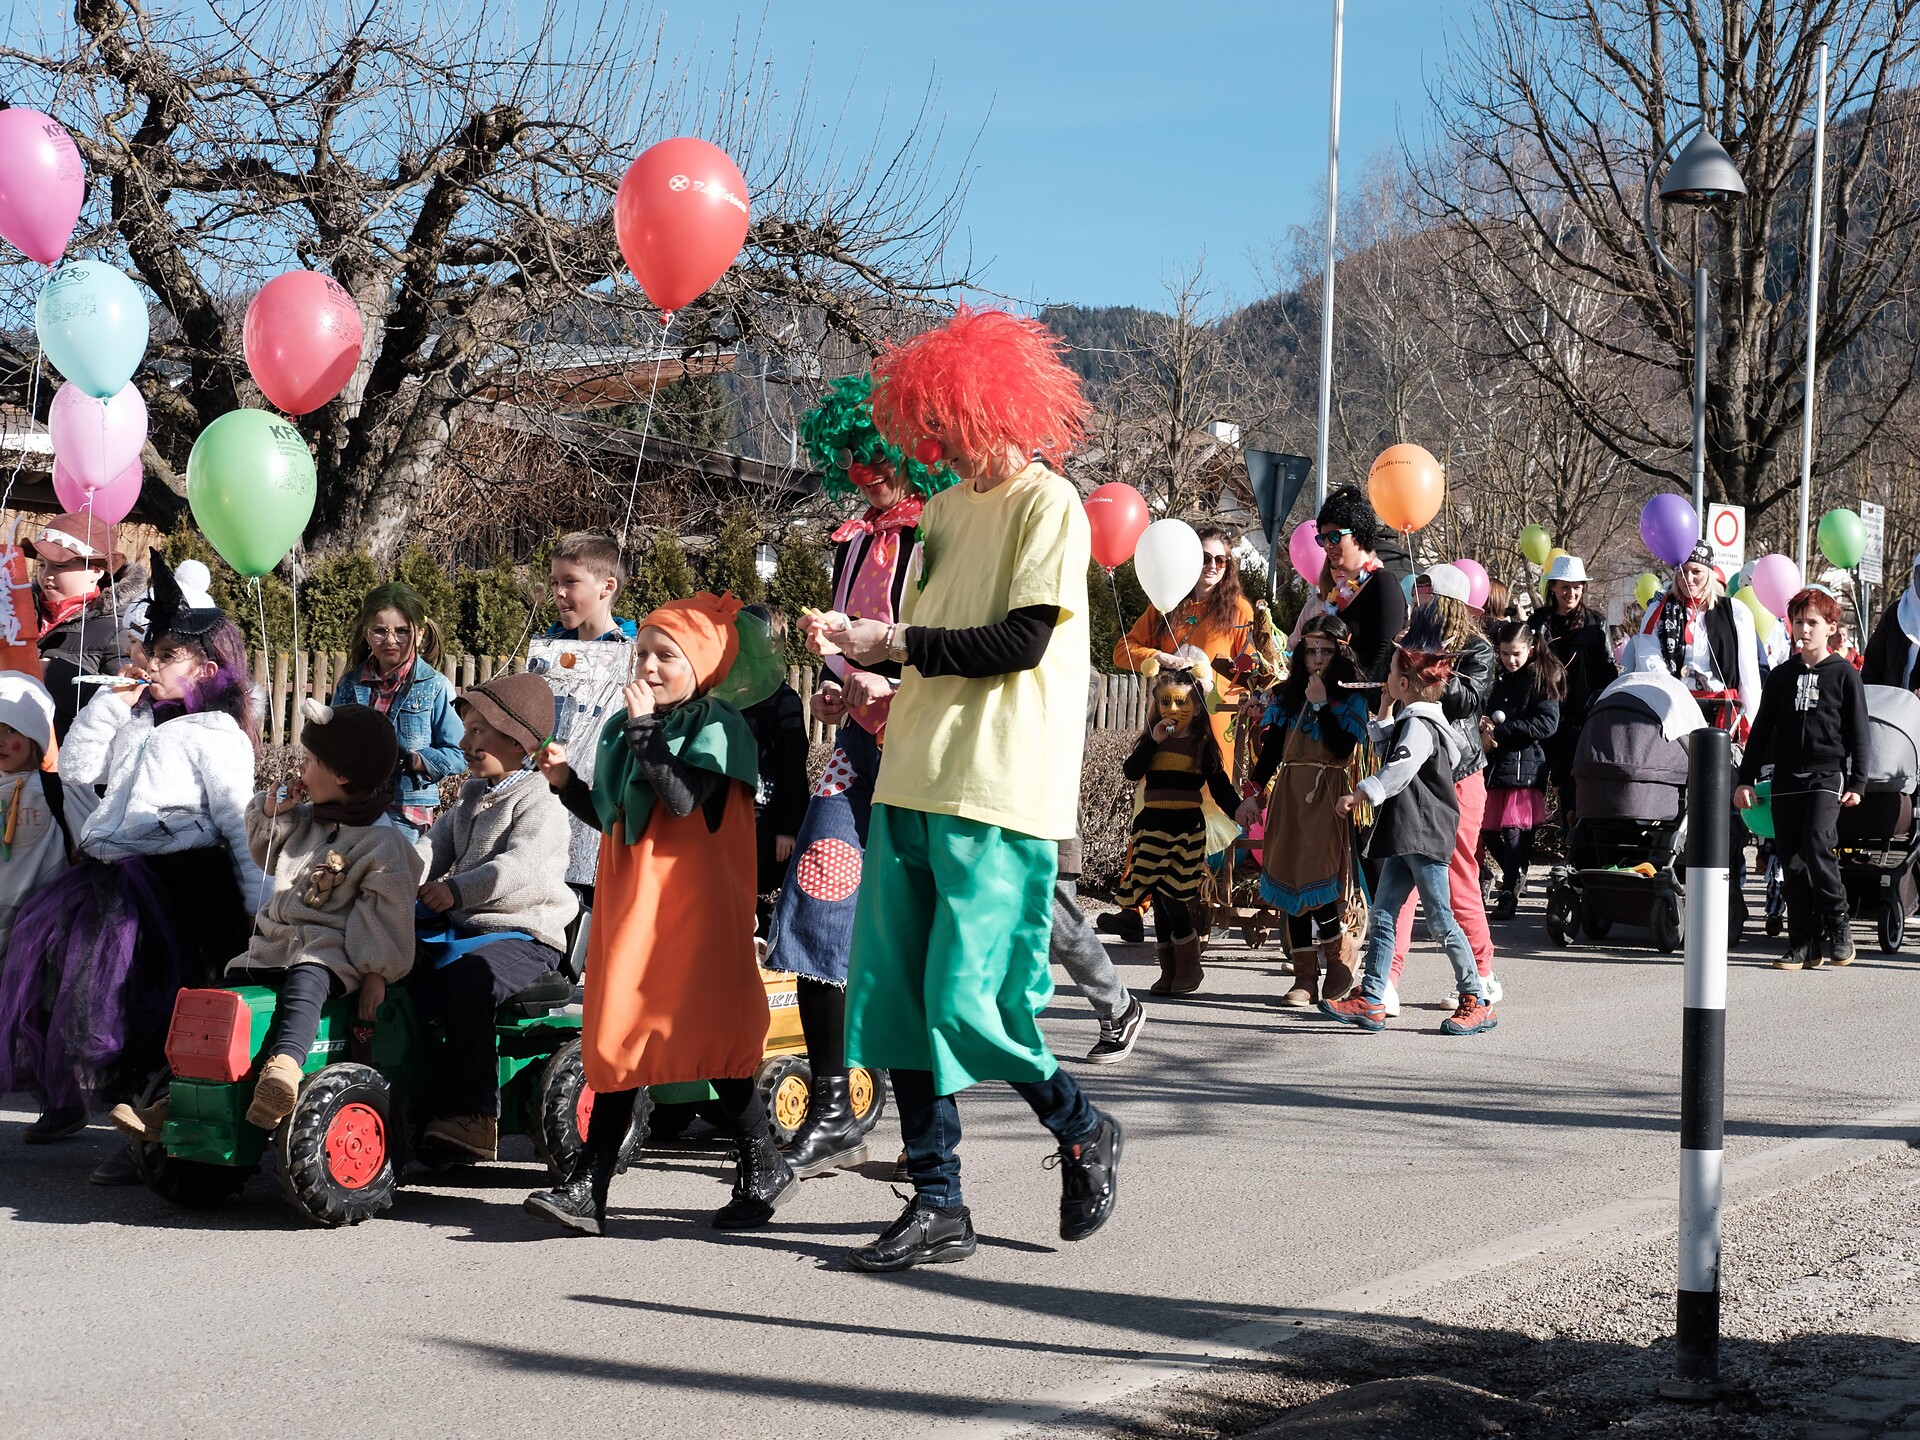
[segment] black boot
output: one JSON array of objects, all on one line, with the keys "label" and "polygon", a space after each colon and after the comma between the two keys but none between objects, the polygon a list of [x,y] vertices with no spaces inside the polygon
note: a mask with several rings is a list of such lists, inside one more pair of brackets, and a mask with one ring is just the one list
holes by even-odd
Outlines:
[{"label": "black boot", "polygon": [[835,1168],[856,1165],[866,1158],[865,1140],[852,1107],[848,1071],[815,1073],[808,1111],[784,1156],[796,1179],[810,1178]]},{"label": "black boot", "polygon": [[525,1199],[522,1207],[529,1213],[583,1234],[603,1236],[607,1202],[611,1181],[618,1167],[618,1151],[603,1153],[586,1150],[576,1159],[568,1177],[550,1191],[536,1192]]},{"label": "black boot", "polygon": [[1112,935],[1127,943],[1136,944],[1144,943],[1144,921],[1140,912],[1133,910],[1121,910],[1102,914],[1096,918],[1094,929],[1101,934]]},{"label": "black boot", "polygon": [[855,1269],[871,1272],[892,1272],[922,1264],[957,1262],[975,1254],[976,1238],[966,1206],[945,1210],[934,1208],[915,1195],[897,1221],[870,1244],[848,1253],[848,1263]]},{"label": "black boot", "polygon": [[85,1104],[49,1108],[23,1130],[21,1138],[25,1144],[43,1144],[52,1143],[78,1133],[88,1127],[89,1113]]},{"label": "black boot", "polygon": [[797,1188],[798,1180],[770,1136],[765,1134],[753,1139],[743,1139],[738,1143],[736,1177],[730,1202],[714,1215],[713,1226],[724,1230],[749,1229],[764,1225]]},{"label": "black boot", "polygon": [[1088,1237],[1104,1224],[1117,1201],[1117,1170],[1123,1145],[1123,1129],[1116,1118],[1101,1112],[1094,1134],[1076,1146],[1061,1145],[1056,1155],[1047,1158],[1049,1166],[1057,1164],[1062,1172],[1060,1236],[1070,1242]]}]

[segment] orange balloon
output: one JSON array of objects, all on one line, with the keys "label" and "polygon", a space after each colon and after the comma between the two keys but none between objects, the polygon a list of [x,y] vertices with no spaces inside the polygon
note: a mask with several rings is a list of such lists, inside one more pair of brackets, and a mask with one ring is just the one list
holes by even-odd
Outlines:
[{"label": "orange balloon", "polygon": [[1409,532],[1424,528],[1440,512],[1445,486],[1442,465],[1423,447],[1409,443],[1392,445],[1377,457],[1368,473],[1369,500],[1380,519],[1396,531]]}]

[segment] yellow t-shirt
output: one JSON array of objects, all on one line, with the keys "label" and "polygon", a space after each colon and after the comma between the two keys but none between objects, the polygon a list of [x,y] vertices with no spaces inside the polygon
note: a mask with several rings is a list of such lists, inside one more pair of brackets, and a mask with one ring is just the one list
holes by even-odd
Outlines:
[{"label": "yellow t-shirt", "polygon": [[909,667],[890,709],[874,803],[971,819],[1042,839],[1067,840],[1076,836],[1089,669],[1086,575],[1090,558],[1090,530],[1078,494],[1067,480],[1037,462],[984,495],[965,480],[931,498],[922,516],[924,589],[910,576],[901,617],[906,625],[961,629],[998,623],[1019,607],[1056,606],[1062,614],[1038,667],[991,678],[925,677]]}]

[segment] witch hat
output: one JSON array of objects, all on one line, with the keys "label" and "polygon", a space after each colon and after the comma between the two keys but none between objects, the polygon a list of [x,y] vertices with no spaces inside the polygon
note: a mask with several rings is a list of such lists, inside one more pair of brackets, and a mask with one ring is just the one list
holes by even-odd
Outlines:
[{"label": "witch hat", "polygon": [[163,639],[171,637],[197,642],[203,641],[227,616],[217,607],[192,607],[160,549],[154,548],[150,552],[152,570],[151,589],[152,599],[148,607],[146,623],[146,643],[150,649]]}]

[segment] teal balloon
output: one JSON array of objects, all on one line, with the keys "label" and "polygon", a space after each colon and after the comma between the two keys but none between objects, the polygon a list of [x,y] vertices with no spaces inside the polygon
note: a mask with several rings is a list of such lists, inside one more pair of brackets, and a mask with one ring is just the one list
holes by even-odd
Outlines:
[{"label": "teal balloon", "polygon": [[57,270],[42,287],[35,305],[35,327],[40,346],[53,366],[78,389],[97,399],[111,399],[127,385],[144,357],[149,339],[148,307],[131,279],[118,269],[97,261],[76,261]]},{"label": "teal balloon", "polygon": [[314,461],[299,431],[280,417],[258,409],[239,409],[218,417],[199,435],[188,458],[187,496],[194,519],[219,554],[241,575],[260,576],[272,571],[302,535],[312,515],[317,491]]},{"label": "teal balloon", "polygon": [[1857,566],[1865,550],[1866,534],[1864,523],[1855,511],[1845,508],[1835,508],[1821,517],[1817,531],[1818,547],[1829,562],[1839,568],[1851,570]]}]

